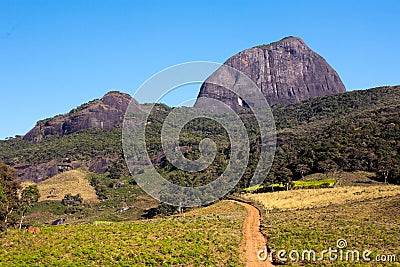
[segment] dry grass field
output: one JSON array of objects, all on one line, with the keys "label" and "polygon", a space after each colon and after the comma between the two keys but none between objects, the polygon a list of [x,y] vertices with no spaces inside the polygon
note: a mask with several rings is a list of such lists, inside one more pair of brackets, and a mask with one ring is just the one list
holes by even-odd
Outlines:
[{"label": "dry grass field", "polygon": [[[51,178],[36,184],[38,187],[41,196],[39,201],[54,200],[59,201],[63,199],[66,194],[73,194],[71,195],[81,194],[82,198],[85,203],[92,202],[98,202],[97,198],[96,193],[94,189],[89,183],[86,177],[88,173],[84,171],[79,169],[65,172],[57,175]],[[34,183],[30,182],[24,182],[22,186],[27,186]]]},{"label": "dry grass field", "polygon": [[336,248],[337,240],[344,239],[348,244],[345,250],[371,251],[370,261],[361,260],[331,260],[326,257],[321,260],[298,259],[294,260],[288,259],[284,262],[278,260],[278,262],[287,266],[400,266],[400,245],[399,241],[400,223],[399,209],[400,205],[400,186],[386,185],[373,185],[367,186],[347,186],[332,188],[283,191],[273,193],[251,194],[246,195],[246,198],[258,201],[264,205],[266,210],[262,211],[263,222],[261,228],[263,234],[267,237],[270,248],[275,251],[284,250],[288,252],[293,250],[300,251],[312,250],[318,253],[317,257],[321,257],[319,253],[331,247]]},{"label": "dry grass field", "polygon": [[376,186],[350,186],[333,188],[313,189],[282,191],[271,193],[249,194],[244,195],[244,198],[257,201],[263,204],[267,210],[293,210],[318,207],[324,207],[332,205],[340,205],[349,202],[353,202],[377,199],[379,198],[393,196],[400,194],[400,186],[388,185],[378,185]]}]

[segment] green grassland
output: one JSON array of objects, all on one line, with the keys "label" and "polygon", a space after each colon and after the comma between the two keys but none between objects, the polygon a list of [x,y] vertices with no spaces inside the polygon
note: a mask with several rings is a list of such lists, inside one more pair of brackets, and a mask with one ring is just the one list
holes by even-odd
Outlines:
[{"label": "green grassland", "polygon": [[[293,181],[290,187],[290,189],[306,189],[311,188],[315,189],[317,188],[332,187],[335,185],[335,181],[332,177],[327,179],[305,180],[303,180]],[[246,188],[243,190],[246,192],[254,192],[262,190],[266,188],[268,188],[261,185],[257,185],[252,187]],[[279,190],[286,189],[286,185],[283,183],[276,183],[267,187],[271,188],[274,188],[274,190]]]},{"label": "green grassland", "polygon": [[0,266],[24,266],[28,265],[43,266],[243,266],[239,258],[239,248],[241,241],[241,227],[246,213],[243,207],[232,202],[224,201],[211,206],[181,215],[149,220],[110,223],[104,222],[92,224],[76,225],[67,225],[42,227],[40,234],[34,235],[25,231],[12,230],[0,236]]}]

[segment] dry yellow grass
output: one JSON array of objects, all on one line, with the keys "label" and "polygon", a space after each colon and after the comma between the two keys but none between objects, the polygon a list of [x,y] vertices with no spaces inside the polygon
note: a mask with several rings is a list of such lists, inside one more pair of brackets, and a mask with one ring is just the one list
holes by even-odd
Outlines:
[{"label": "dry yellow grass", "polygon": [[378,198],[391,196],[400,195],[400,186],[379,185],[377,186],[370,186],[366,187],[362,186],[353,186],[332,188],[318,189],[293,190],[289,191],[281,191],[273,193],[250,194],[244,195],[245,198],[257,201],[263,204],[267,210],[292,210],[317,207],[325,207],[333,204],[337,205],[346,203],[347,202],[352,202],[376,199]]},{"label": "dry yellow grass", "polygon": [[[98,202],[97,198],[96,193],[94,189],[89,183],[86,177],[87,172],[79,169],[77,170],[73,170],[62,173],[55,176],[42,182],[36,184],[38,187],[41,196],[39,201],[52,200],[62,200],[66,194],[73,194],[71,195],[81,194],[82,197],[85,203],[92,202]],[[30,182],[24,182],[22,186],[27,186],[34,183]]]}]

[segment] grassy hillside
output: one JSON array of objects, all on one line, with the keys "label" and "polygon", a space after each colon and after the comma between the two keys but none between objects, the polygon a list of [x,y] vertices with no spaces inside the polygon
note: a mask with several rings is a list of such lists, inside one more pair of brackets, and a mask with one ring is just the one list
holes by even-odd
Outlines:
[{"label": "grassy hillside", "polygon": [[[89,203],[98,202],[95,190],[89,183],[87,177],[88,173],[80,169],[76,170],[73,170],[62,173],[44,181],[37,183],[38,188],[41,196],[39,201],[54,200],[61,201],[65,195],[70,194],[75,195],[80,194],[83,199],[84,203]],[[22,183],[23,187],[33,184],[32,182],[26,182]]]},{"label": "grassy hillside", "polygon": [[[286,250],[288,254],[291,250],[296,250],[301,253],[306,250],[314,250],[317,254],[316,258],[320,257],[323,250],[333,249],[337,248],[337,239],[346,239],[347,247],[343,249],[343,254],[348,250],[357,250],[361,253],[367,249],[373,252],[369,257],[373,262],[366,262],[361,258],[359,262],[342,260],[336,261],[330,261],[325,253],[325,259],[321,261],[307,260],[291,261],[287,255],[287,266],[400,266],[400,245],[398,237],[400,230],[400,218],[398,214],[400,207],[400,186],[380,186],[356,187],[340,187],[331,189],[301,190],[263,194],[256,194],[249,196],[249,198],[261,201],[269,212],[263,212],[262,232],[268,239],[269,247],[275,251]],[[385,255],[387,259],[393,255],[397,256],[396,262],[377,262]]]},{"label": "grassy hillside", "polygon": [[[49,223],[59,218],[64,218],[68,224],[76,224],[91,223],[98,220],[119,221],[138,219],[142,218],[147,209],[154,208],[160,203],[148,195],[135,184],[131,176],[123,176],[118,179],[112,179],[107,174],[99,175],[78,170],[73,170],[56,176],[37,184],[42,195],[41,201],[32,207],[29,211],[26,219],[26,223],[38,226]],[[83,198],[83,203],[76,206],[67,206],[62,204],[60,200],[67,194],[77,195],[79,192]],[[118,183],[121,186],[113,186]],[[49,194],[52,197],[48,198]]]},{"label": "grassy hillside", "polygon": [[239,259],[239,246],[241,242],[241,227],[246,213],[243,207],[234,203],[224,201],[203,209],[179,216],[142,221],[137,221],[118,223],[101,223],[69,226],[42,227],[39,235],[33,235],[25,231],[12,230],[0,237],[0,266],[20,266],[24,265],[47,266],[201,266],[243,266]]}]

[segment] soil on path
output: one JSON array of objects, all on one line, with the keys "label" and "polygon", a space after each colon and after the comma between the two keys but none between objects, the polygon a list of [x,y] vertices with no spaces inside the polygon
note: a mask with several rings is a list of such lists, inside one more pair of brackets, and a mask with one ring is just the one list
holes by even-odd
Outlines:
[{"label": "soil on path", "polygon": [[246,267],[267,267],[274,266],[269,260],[269,256],[266,261],[262,261],[258,259],[258,252],[264,249],[267,241],[266,239],[260,231],[260,215],[258,209],[251,205],[246,203],[235,201],[237,203],[245,207],[247,211],[247,215],[244,221],[242,229],[243,235],[243,241],[242,248],[244,261],[246,262]]}]

